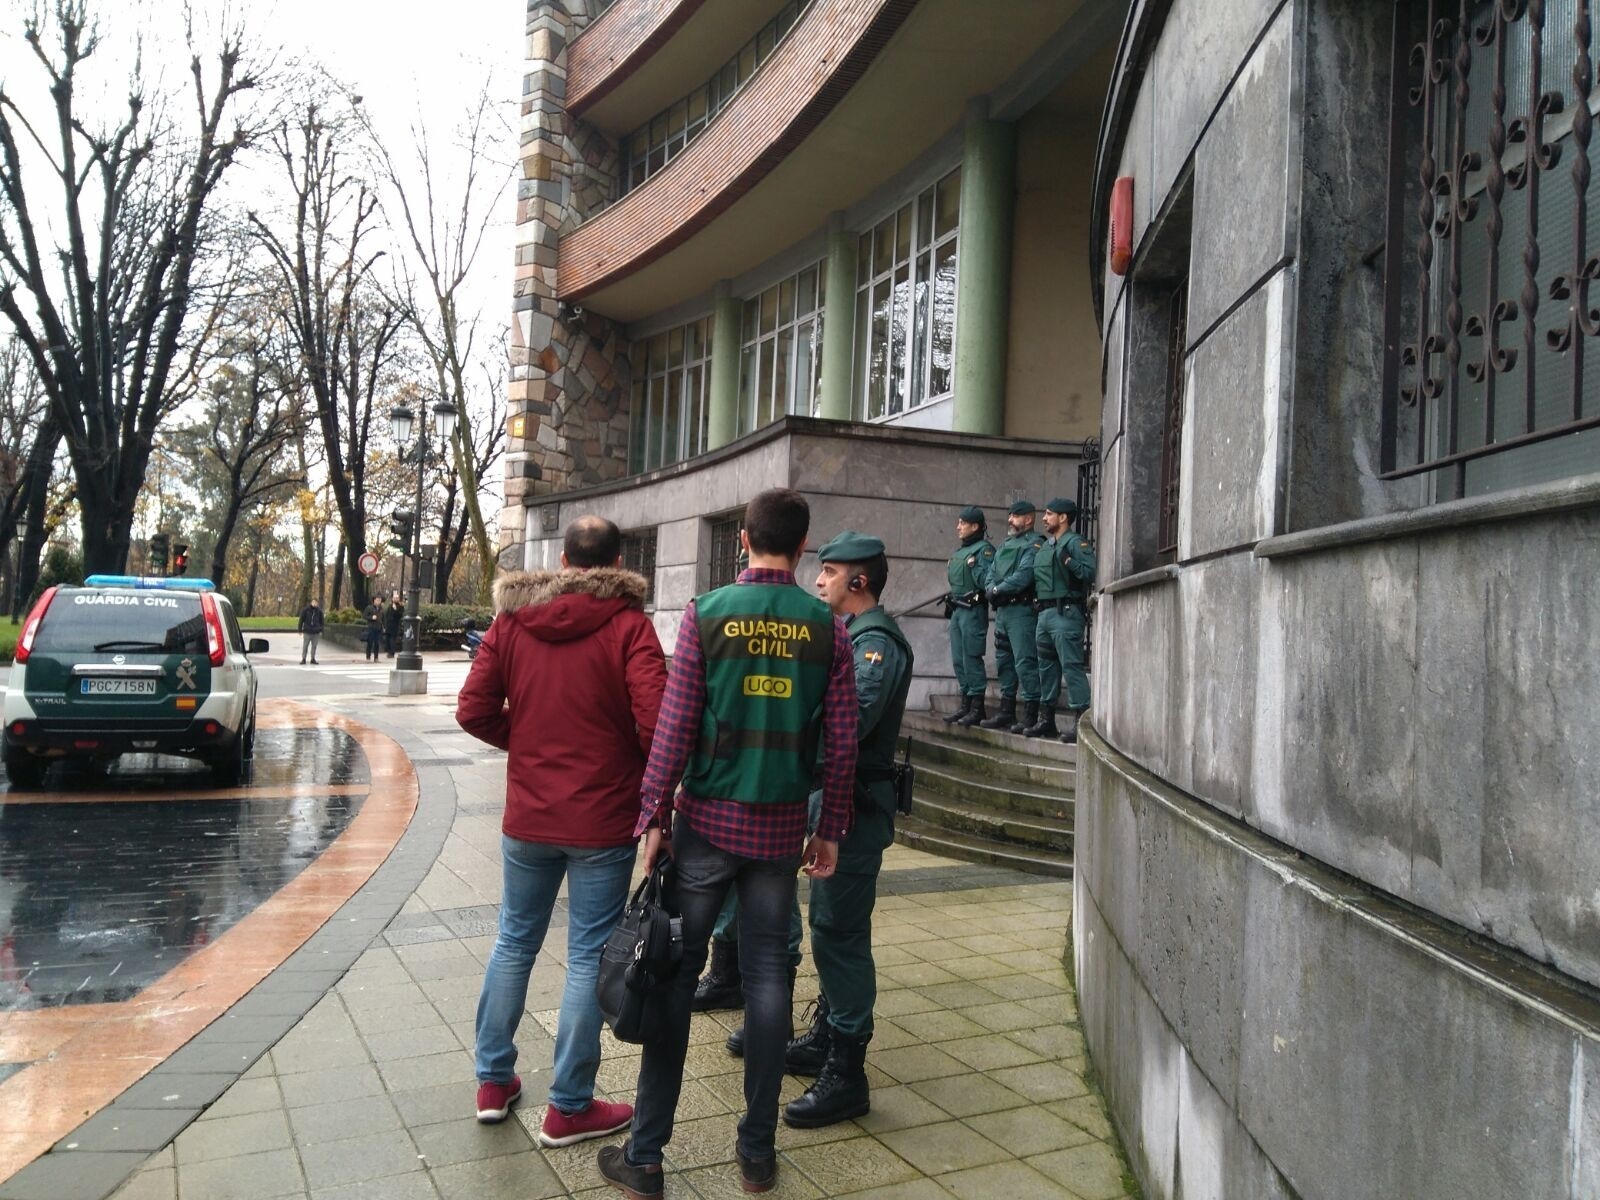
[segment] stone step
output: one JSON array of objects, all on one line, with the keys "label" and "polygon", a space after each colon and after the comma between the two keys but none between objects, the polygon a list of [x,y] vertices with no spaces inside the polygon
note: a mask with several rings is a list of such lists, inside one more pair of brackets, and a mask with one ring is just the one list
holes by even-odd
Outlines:
[{"label": "stone step", "polygon": [[913,760],[916,770],[916,791],[1004,815],[1036,816],[1070,820],[1074,805],[1072,787],[1043,787],[1004,778],[997,773],[959,768],[937,761],[930,761],[928,751],[936,749],[918,741],[913,750]]},{"label": "stone step", "polygon": [[1073,820],[1070,810],[1065,814],[1049,816],[1000,811],[934,794],[919,791],[914,795],[911,816],[946,831],[972,835],[985,841],[1009,846],[1013,844],[1055,852],[1071,854],[1074,843]]},{"label": "stone step", "polygon": [[965,861],[1004,866],[1034,874],[1071,879],[1073,872],[1072,854],[1016,844],[1004,844],[938,827],[912,816],[898,818],[895,839],[902,845],[929,853]]},{"label": "stone step", "polygon": [[[903,719],[901,731],[916,734],[928,733],[980,746],[987,746],[1010,752],[1020,758],[1059,764],[1076,765],[1076,746],[1051,738],[1028,738],[1005,731],[949,725],[934,711],[907,711]],[[952,705],[942,711],[953,711]]]},{"label": "stone step", "polygon": [[[1036,759],[1029,751],[1004,749],[959,736],[916,729],[907,733],[914,743],[912,754],[920,776],[927,771],[950,777],[951,783],[936,789],[976,802],[983,802],[983,793],[972,789],[983,789],[988,792],[1004,791],[1024,795],[1038,793],[1054,798],[1070,796],[1075,792],[1076,771],[1074,766],[1057,761]],[[1019,808],[1024,806],[1014,803],[1008,807]]]}]

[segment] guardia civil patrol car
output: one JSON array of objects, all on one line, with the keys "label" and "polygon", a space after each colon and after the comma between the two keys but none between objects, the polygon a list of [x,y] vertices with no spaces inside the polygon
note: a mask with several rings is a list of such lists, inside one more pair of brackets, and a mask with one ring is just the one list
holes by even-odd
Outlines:
[{"label": "guardia civil patrol car", "polygon": [[47,588],[30,612],[17,645],[4,703],[3,763],[13,789],[37,788],[52,761],[68,757],[104,761],[129,752],[157,752],[195,757],[209,764],[217,782],[232,787],[244,777],[254,746],[257,683],[248,655],[268,650],[264,639],[245,641],[229,601],[206,580],[93,575],[82,585]]}]

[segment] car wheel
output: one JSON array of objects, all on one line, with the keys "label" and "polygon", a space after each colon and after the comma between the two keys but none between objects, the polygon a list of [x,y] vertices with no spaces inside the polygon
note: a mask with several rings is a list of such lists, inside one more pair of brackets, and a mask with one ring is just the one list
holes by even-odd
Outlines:
[{"label": "car wheel", "polygon": [[37,790],[41,785],[50,764],[27,752],[19,751],[7,751],[4,756],[4,765],[12,791]]},{"label": "car wheel", "polygon": [[224,749],[212,765],[214,781],[220,786],[235,787],[247,781],[253,754],[254,722],[253,717],[228,747]]}]

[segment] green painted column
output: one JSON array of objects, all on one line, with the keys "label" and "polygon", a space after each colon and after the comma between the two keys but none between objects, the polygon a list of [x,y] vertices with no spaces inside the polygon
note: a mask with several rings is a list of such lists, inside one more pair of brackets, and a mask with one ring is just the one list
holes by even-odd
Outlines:
[{"label": "green painted column", "polygon": [[956,431],[990,435],[1003,434],[1008,339],[1009,291],[1015,193],[1016,125],[972,116],[965,127],[962,171],[955,348],[953,427]]},{"label": "green painted column", "polygon": [[855,306],[858,236],[842,227],[842,217],[837,214],[830,228],[827,259],[828,270],[823,327],[821,374],[821,417],[832,420],[847,420],[851,418],[853,386],[853,339],[856,320]]},{"label": "green painted column", "polygon": [[713,317],[708,430],[708,449],[715,449],[732,441],[736,437],[739,375],[741,304],[731,293],[730,285],[725,281],[717,285]]}]

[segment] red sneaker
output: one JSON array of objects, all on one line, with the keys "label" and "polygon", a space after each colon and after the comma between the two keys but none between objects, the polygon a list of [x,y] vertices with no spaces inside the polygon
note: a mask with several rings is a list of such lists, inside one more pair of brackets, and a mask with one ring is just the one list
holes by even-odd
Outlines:
[{"label": "red sneaker", "polygon": [[519,1076],[514,1075],[509,1083],[482,1082],[478,1087],[476,1102],[477,1107],[476,1118],[481,1123],[489,1124],[503,1122],[509,1114],[510,1109],[521,1097],[521,1081]]},{"label": "red sneaker", "polygon": [[633,1116],[632,1105],[595,1099],[582,1111],[568,1116],[551,1104],[547,1109],[539,1136],[539,1143],[546,1147],[560,1147],[618,1132],[629,1127]]}]

